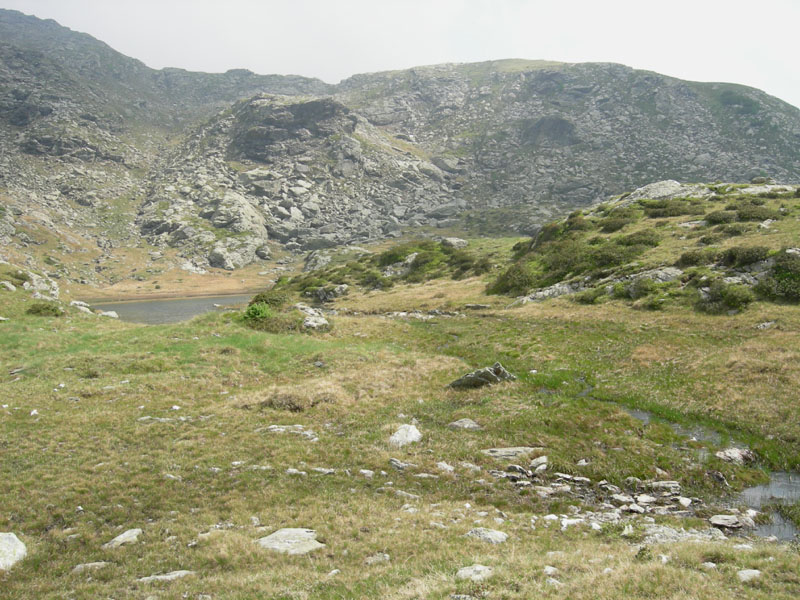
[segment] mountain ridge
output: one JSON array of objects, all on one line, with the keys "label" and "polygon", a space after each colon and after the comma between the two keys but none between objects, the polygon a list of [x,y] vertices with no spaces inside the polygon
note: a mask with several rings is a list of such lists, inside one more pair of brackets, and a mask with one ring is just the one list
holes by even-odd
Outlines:
[{"label": "mountain ridge", "polygon": [[[79,239],[75,248],[99,247],[98,261],[114,261],[123,247],[167,253],[195,269],[234,269],[267,259],[276,252],[299,252],[396,236],[407,230],[456,231],[469,227],[515,234],[530,232],[555,217],[656,180],[705,181],[745,181],[765,175],[787,183],[800,182],[800,110],[758,90],[734,84],[690,82],[611,63],[564,63],[515,59],[426,66],[352,76],[334,85],[301,76],[259,75],[238,68],[218,75],[170,68],[155,70],[88,36],[14,11],[0,11],[0,194],[5,205],[5,228],[12,228],[10,251],[41,261],[31,220],[55,237],[65,233]],[[108,283],[102,271],[77,278],[95,284]]]}]

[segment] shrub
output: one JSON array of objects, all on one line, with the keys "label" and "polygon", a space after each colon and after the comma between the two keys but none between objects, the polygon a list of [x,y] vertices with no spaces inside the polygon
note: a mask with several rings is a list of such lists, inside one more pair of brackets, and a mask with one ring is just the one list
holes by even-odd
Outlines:
[{"label": "shrub", "polygon": [[391,288],[394,284],[392,280],[384,276],[376,270],[371,269],[364,272],[359,279],[359,284],[368,289],[386,289]]},{"label": "shrub", "polygon": [[61,317],[64,313],[63,309],[58,304],[51,302],[36,302],[27,308],[26,313],[33,315],[49,317]]},{"label": "shrub", "polygon": [[620,217],[607,217],[599,222],[600,230],[605,233],[612,233],[620,230],[629,224],[633,223],[635,219]]},{"label": "shrub", "polygon": [[599,286],[601,287],[591,288],[577,293],[572,296],[572,299],[576,302],[582,304],[596,304],[601,298],[605,296],[605,286]]},{"label": "shrub", "polygon": [[685,267],[709,264],[716,262],[718,258],[718,251],[715,249],[709,248],[707,249],[698,249],[688,251],[682,254],[676,262],[676,266],[684,268]]},{"label": "shrub", "polygon": [[754,246],[750,247],[736,246],[723,251],[721,255],[721,262],[725,265],[731,267],[739,267],[744,266],[765,260],[769,253],[769,248],[762,246]]},{"label": "shrub", "polygon": [[697,308],[702,311],[713,314],[718,314],[729,311],[735,310],[737,311],[745,308],[756,298],[753,292],[749,287],[738,284],[726,284],[719,279],[711,284],[706,297],[702,298],[698,303]]},{"label": "shrub", "polygon": [[494,294],[522,295],[526,293],[536,285],[536,276],[529,264],[523,261],[518,261],[512,265],[501,274],[497,278],[487,289],[487,293]]},{"label": "shrub", "polygon": [[248,326],[256,330],[265,331],[272,333],[282,333],[301,330],[303,321],[303,317],[299,314],[276,313],[267,303],[256,303],[248,306],[243,315],[243,319]]},{"label": "shrub", "polygon": [[654,230],[650,229],[647,229],[635,232],[617,239],[615,243],[625,246],[635,246],[640,245],[652,247],[658,246],[661,240],[660,234]]},{"label": "shrub", "polygon": [[745,223],[731,223],[723,226],[718,229],[721,233],[729,237],[737,236],[746,233],[753,227]]},{"label": "shrub", "polygon": [[740,207],[737,211],[737,219],[740,221],[763,221],[769,219],[774,219],[776,220],[781,218],[781,214],[777,211],[761,206],[748,205]]},{"label": "shrub", "polygon": [[250,301],[248,306],[252,306],[258,304],[262,304],[272,308],[281,308],[289,302],[291,298],[288,292],[280,290],[272,289],[267,291],[256,294]]},{"label": "shrub", "polygon": [[776,256],[774,264],[768,276],[762,280],[756,288],[759,293],[769,298],[787,300],[793,302],[800,302],[800,255],[784,251]]},{"label": "shrub", "polygon": [[708,224],[713,225],[728,223],[735,221],[737,217],[737,213],[729,210],[725,210],[723,211],[715,211],[705,215],[704,219]]}]

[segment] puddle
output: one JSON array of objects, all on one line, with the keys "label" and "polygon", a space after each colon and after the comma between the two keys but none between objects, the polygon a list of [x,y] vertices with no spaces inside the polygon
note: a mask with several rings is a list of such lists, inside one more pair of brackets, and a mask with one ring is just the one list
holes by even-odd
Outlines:
[{"label": "puddle", "polygon": [[[739,496],[739,502],[757,510],[772,503],[783,502],[790,504],[800,501],[800,473],[794,473],[778,471],[769,473],[770,481],[765,484],[745,489]],[[669,425],[675,433],[690,440],[710,443],[718,447],[722,442],[722,435],[715,431],[701,426],[685,426],[658,418],[648,411],[620,406],[624,411],[645,425],[652,423],[663,423]],[[795,524],[773,510],[771,523],[757,525],[752,533],[759,537],[774,537],[786,541],[800,539],[800,531]],[[709,449],[702,448],[697,452],[701,462],[707,461],[710,455]],[[747,448],[746,444],[729,439],[725,445],[729,447]]]},{"label": "puddle", "polygon": [[[740,499],[744,504],[759,510],[766,505],[776,503],[783,503],[792,504],[800,500],[800,473],[774,472],[770,474],[770,481],[766,484],[745,489],[740,495]],[[755,534],[761,536],[774,536],[782,540],[791,540],[796,539],[800,532],[793,522],[784,519],[779,513],[772,511],[772,523],[756,526]]]}]

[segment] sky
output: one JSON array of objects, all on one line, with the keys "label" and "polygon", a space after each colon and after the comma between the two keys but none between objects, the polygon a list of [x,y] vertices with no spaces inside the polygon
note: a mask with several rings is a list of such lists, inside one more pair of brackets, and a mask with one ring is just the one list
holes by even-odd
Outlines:
[{"label": "sky", "polygon": [[263,74],[300,74],[333,83],[354,74],[449,62],[472,62],[510,58],[540,59],[570,62],[614,62],[695,81],[723,81],[753,85],[800,108],[800,72],[796,37],[800,16],[800,0],[470,0],[0,0],[0,6],[55,20],[72,29],[91,34],[126,55],[137,58],[153,68],[178,67],[196,71],[219,72],[241,67]]}]

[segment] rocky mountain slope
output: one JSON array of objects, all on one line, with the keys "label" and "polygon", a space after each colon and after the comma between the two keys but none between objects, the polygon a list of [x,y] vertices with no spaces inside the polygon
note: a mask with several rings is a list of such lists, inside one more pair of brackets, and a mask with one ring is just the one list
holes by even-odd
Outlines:
[{"label": "rocky mountain slope", "polygon": [[106,280],[101,263],[129,260],[119,248],[164,251],[177,264],[232,269],[268,258],[275,249],[301,251],[398,235],[405,228],[459,229],[470,225],[489,231],[526,232],[558,215],[658,179],[743,181],[762,174],[787,183],[800,182],[800,110],[754,89],[736,85],[688,82],[612,64],[569,64],[514,60],[416,68],[405,71],[357,75],[334,86],[299,76],[257,75],[243,70],[211,75],[173,69],[153,70],[86,35],[12,11],[0,11],[0,199],[4,207],[0,220],[8,257],[41,262],[45,245],[53,252],[85,252],[91,260],[61,273],[69,279],[98,283]]}]

